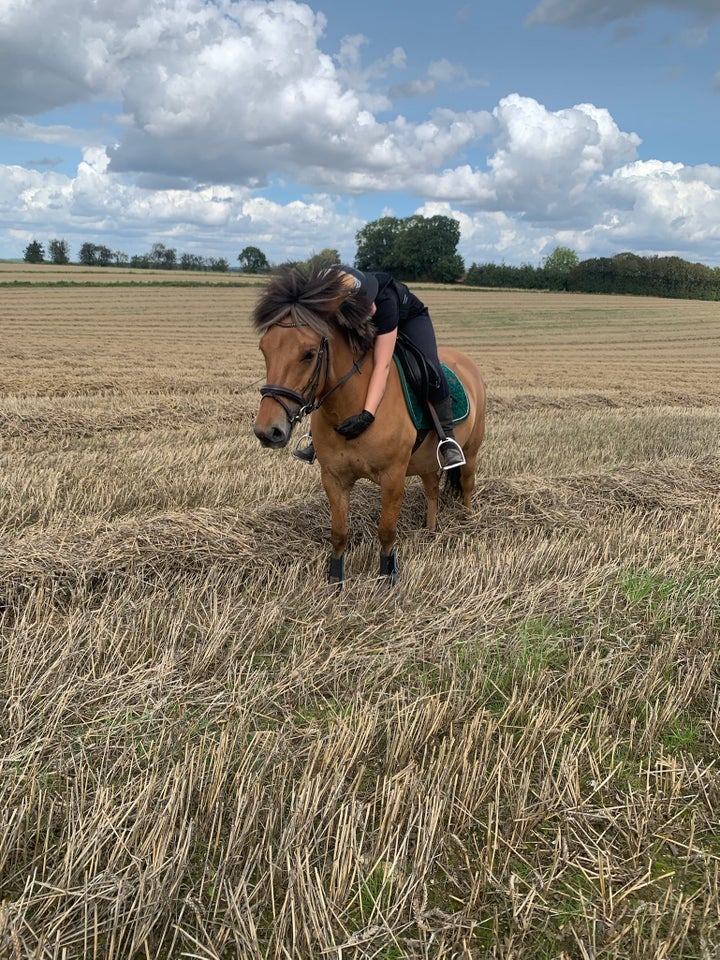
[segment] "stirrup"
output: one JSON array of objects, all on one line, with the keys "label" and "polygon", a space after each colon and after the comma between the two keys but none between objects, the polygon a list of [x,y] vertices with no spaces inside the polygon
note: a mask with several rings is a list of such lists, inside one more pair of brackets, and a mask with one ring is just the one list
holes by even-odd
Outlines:
[{"label": "stirrup", "polygon": [[[306,433],[299,438],[292,452],[292,456],[302,462],[309,464],[314,463],[316,456],[311,433]],[[306,439],[308,442],[302,449],[301,446]]]},{"label": "stirrup", "polygon": [[[436,450],[436,454],[439,466],[441,470],[446,471],[466,464],[466,460],[462,449],[457,441],[453,438],[448,437],[439,442]],[[455,456],[451,457],[454,462],[447,463],[444,454],[441,459],[441,449],[447,445],[451,445],[448,454],[451,450]]]}]

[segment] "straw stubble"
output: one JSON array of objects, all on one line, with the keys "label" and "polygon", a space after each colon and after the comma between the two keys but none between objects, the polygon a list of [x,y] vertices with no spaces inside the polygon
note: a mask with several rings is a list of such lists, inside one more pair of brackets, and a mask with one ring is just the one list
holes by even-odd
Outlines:
[{"label": "straw stubble", "polygon": [[443,501],[436,537],[422,531],[422,488],[410,482],[400,521],[401,584],[392,592],[376,583],[378,490],[360,482],[353,495],[347,587],[335,596],[323,584],[330,524],[316,469],[258,448],[249,431],[264,369],[246,318],[257,290],[237,284],[199,287],[8,287],[0,305],[2,398],[1,600],[0,955],[15,958],[323,957],[712,957],[720,946],[718,729],[719,457],[717,433],[720,326],[712,304],[425,289],[442,340],[465,348],[486,372],[492,404],[472,513],[465,517],[451,499]]}]

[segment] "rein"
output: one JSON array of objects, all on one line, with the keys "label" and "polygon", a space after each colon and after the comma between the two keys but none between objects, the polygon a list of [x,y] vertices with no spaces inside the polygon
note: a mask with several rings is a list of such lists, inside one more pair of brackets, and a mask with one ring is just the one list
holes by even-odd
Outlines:
[{"label": "rein", "polygon": [[[276,401],[283,409],[291,426],[316,410],[337,390],[345,384],[354,374],[359,373],[368,354],[368,350],[357,360],[355,360],[350,370],[329,390],[316,400],[316,395],[321,383],[327,380],[330,364],[330,351],[328,338],[322,337],[314,368],[307,382],[300,393],[282,385],[265,384],[260,390],[262,399],[268,397]],[[275,325],[288,328],[308,325],[298,322],[279,322]],[[299,408],[294,415],[285,400],[299,404]],[[322,373],[324,365],[324,378]]]}]

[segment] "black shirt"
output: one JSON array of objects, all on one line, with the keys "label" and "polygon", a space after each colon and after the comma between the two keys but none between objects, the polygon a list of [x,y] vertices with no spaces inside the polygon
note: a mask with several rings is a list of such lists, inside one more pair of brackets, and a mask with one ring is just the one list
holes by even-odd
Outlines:
[{"label": "black shirt", "polygon": [[425,305],[408,289],[406,285],[395,280],[387,273],[375,273],[379,286],[378,293],[375,300],[376,312],[372,319],[378,330],[378,335],[388,333],[397,328],[401,328],[405,320],[415,317],[427,311]]}]

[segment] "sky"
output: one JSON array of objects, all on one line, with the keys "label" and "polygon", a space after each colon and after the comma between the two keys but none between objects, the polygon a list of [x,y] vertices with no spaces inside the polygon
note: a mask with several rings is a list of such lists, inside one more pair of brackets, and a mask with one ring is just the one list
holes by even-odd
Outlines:
[{"label": "sky", "polygon": [[445,215],[459,220],[464,261],[538,265],[558,246],[571,247],[581,259],[630,251],[643,255],[672,255],[720,266],[720,3],[716,0],[423,0],[310,0],[0,0],[0,258],[21,257],[30,240],[65,239],[74,260],[85,241],[132,255],[148,252],[155,243],[205,257],[225,257],[232,266],[245,246],[257,246],[273,264],[335,248],[346,263],[355,259],[357,230],[382,216]]}]

